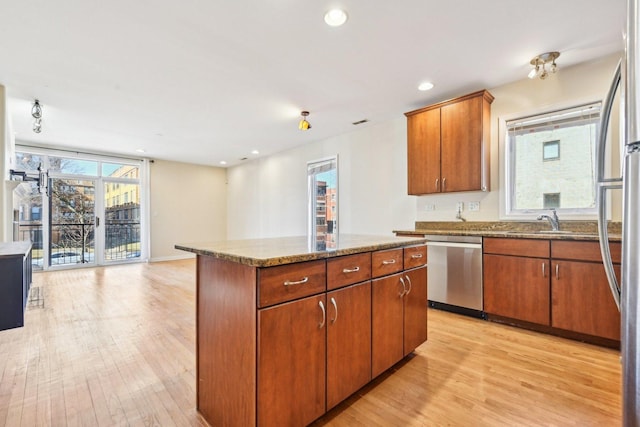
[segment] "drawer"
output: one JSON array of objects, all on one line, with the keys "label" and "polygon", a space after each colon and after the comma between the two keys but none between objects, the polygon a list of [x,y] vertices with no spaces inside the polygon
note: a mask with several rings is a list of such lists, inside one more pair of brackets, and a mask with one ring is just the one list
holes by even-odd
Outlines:
[{"label": "drawer", "polygon": [[330,290],[371,279],[371,252],[344,256],[327,260],[327,289]]},{"label": "drawer", "polygon": [[261,268],[258,271],[258,307],[264,307],[312,295],[326,291],[326,265],[325,260],[317,260],[299,263],[282,265],[273,267]]},{"label": "drawer", "polygon": [[372,253],[372,277],[379,277],[395,273],[403,270],[403,248],[399,248],[388,250],[376,251]]},{"label": "drawer", "polygon": [[[599,242],[595,241],[586,242],[572,241],[555,240],[551,242],[551,257],[555,259],[562,259],[587,261],[602,262]],[[621,243],[613,242],[609,244],[613,263],[621,263]]]},{"label": "drawer", "polygon": [[550,254],[550,247],[549,240],[527,239],[505,238],[483,238],[483,253],[487,253],[504,255],[521,256],[539,258],[549,258]]},{"label": "drawer", "polygon": [[404,269],[409,269],[421,266],[427,263],[427,245],[420,245],[418,246],[405,247],[403,252],[404,258]]}]

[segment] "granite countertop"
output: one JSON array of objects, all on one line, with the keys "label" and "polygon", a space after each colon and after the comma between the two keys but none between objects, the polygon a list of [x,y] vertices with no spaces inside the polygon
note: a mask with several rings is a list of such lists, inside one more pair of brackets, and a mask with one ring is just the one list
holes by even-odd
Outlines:
[{"label": "granite countertop", "polygon": [[[536,221],[497,221],[495,222],[416,222],[415,230],[393,230],[397,235],[412,236],[442,235],[461,236],[497,237],[512,238],[570,240],[599,241],[596,221],[561,221],[560,233],[552,232],[546,222]],[[621,224],[617,222],[608,223],[608,236],[610,241],[621,241]]]},{"label": "granite countertop", "polygon": [[19,241],[15,242],[0,242],[0,257],[8,257],[23,256],[27,255],[32,245],[30,241]]},{"label": "granite countertop", "polygon": [[251,266],[265,267],[326,258],[378,250],[388,249],[424,243],[428,240],[420,236],[412,237],[402,237],[344,234],[338,236],[335,248],[319,249],[314,242],[309,240],[307,236],[238,240],[197,243],[176,244],[175,248],[200,255],[211,256]]}]

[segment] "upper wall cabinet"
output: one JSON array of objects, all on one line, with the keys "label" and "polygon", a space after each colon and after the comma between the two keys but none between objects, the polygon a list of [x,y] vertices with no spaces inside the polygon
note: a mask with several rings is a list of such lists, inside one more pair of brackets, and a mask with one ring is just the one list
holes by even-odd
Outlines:
[{"label": "upper wall cabinet", "polygon": [[422,108],[405,114],[407,118],[408,146],[408,194],[413,195],[468,191],[489,191],[490,139],[490,107],[494,98],[486,89],[468,95]]}]

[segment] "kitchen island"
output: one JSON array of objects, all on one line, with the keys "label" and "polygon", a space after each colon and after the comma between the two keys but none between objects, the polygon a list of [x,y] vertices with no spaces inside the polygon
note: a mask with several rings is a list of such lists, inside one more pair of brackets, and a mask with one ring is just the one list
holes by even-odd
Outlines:
[{"label": "kitchen island", "polygon": [[310,423],[406,356],[427,339],[427,292],[425,238],[340,235],[334,249],[320,250],[305,237],[293,237],[176,245],[177,249],[197,254],[196,329],[197,410],[212,425],[273,425],[302,426]]}]

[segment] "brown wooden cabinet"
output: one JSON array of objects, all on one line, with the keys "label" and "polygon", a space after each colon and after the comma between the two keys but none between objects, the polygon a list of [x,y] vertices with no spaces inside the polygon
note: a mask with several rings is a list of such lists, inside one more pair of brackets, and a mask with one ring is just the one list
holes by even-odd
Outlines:
[{"label": "brown wooden cabinet", "polygon": [[[551,332],[567,331],[574,334],[568,336],[598,342],[588,336],[616,341],[620,341],[620,314],[610,293],[609,286],[601,259],[598,242],[584,241],[500,238],[484,238],[484,308],[486,313],[544,326]],[[613,242],[610,247],[615,268],[619,269],[621,245]]]},{"label": "brown wooden cabinet", "polygon": [[[552,245],[551,306],[553,327],[589,335],[615,340],[620,340],[620,314],[611,294],[604,268],[600,259],[600,252],[597,242],[581,242],[553,241]],[[618,278],[621,247],[619,243],[613,243],[611,247],[612,257],[616,265]]]},{"label": "brown wooden cabinet", "polygon": [[417,251],[411,248],[405,248],[405,260],[411,259],[413,264],[423,265],[420,267],[372,280],[372,377],[376,377],[411,352],[427,339],[427,286],[426,247],[420,247]]},{"label": "brown wooden cabinet", "polygon": [[506,255],[485,254],[483,258],[484,264],[484,309],[488,313],[543,325],[549,325],[550,321],[549,298],[549,259],[534,258]]},{"label": "brown wooden cabinet", "polygon": [[[393,357],[392,365],[426,339],[426,246],[422,244],[405,248],[395,247],[378,251],[367,251],[331,258],[265,267],[257,267],[206,255],[198,255],[197,294],[197,409],[211,425],[274,425],[303,426],[309,424],[369,382],[372,377],[372,364],[378,355],[387,351],[386,343],[372,344],[373,329],[378,321],[379,311],[374,312],[372,274],[379,276],[376,280],[400,285],[392,301],[398,311],[392,313],[393,337],[396,341],[389,343]],[[395,307],[385,302],[381,307]],[[405,264],[413,269],[404,271]]]},{"label": "brown wooden cabinet", "polygon": [[322,294],[264,309],[258,311],[258,374],[257,378],[258,388],[258,425],[307,425],[325,413],[326,343],[326,296]]},{"label": "brown wooden cabinet", "polygon": [[405,114],[407,118],[408,180],[408,194],[415,195],[449,192],[472,191],[488,191],[490,175],[490,106],[494,98],[488,91],[484,90],[461,97],[422,108]]},{"label": "brown wooden cabinet", "polygon": [[366,384],[371,380],[371,281],[362,283],[327,293],[327,410],[332,408]]}]

